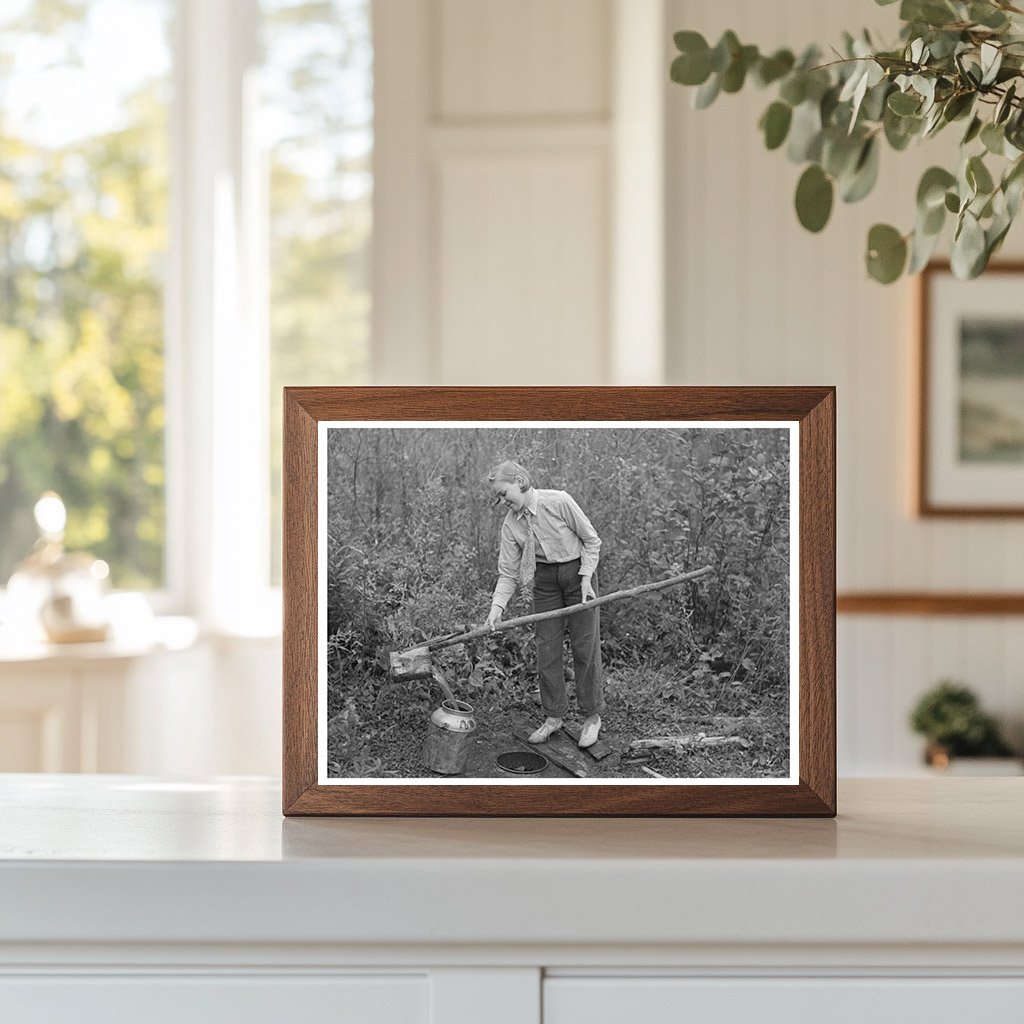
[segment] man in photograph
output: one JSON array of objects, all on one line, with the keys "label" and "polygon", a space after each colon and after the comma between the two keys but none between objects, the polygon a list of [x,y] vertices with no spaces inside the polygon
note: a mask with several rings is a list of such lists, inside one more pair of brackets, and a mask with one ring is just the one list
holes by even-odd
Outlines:
[{"label": "man in photograph", "polygon": [[[601,539],[578,503],[565,491],[532,487],[530,473],[519,463],[503,460],[486,477],[497,502],[508,508],[500,533],[497,582],[487,623],[493,630],[501,619],[518,584],[532,597],[535,612],[544,612],[582,603],[596,598],[595,579]],[[599,612],[597,608],[567,616],[552,618],[535,623],[541,703],[546,719],[529,737],[530,743],[542,743],[561,727],[568,708],[563,661],[563,634],[568,627],[574,665],[577,700],[584,718],[578,743],[582,749],[594,745],[599,735],[603,702],[603,674],[601,661]]]}]

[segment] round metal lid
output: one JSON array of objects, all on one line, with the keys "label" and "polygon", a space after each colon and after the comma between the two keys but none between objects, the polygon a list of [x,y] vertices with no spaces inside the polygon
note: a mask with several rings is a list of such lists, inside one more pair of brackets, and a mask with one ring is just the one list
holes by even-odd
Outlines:
[{"label": "round metal lid", "polygon": [[549,761],[542,755],[537,752],[516,750],[500,754],[495,759],[498,766],[504,771],[518,775],[539,773],[547,767]]}]

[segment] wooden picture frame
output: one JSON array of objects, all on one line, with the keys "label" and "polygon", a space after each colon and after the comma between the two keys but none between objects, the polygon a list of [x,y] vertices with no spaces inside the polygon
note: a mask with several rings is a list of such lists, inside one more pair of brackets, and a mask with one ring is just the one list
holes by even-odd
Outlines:
[{"label": "wooden picture frame", "polygon": [[993,262],[977,280],[961,281],[954,276],[947,261],[935,261],[925,268],[918,280],[917,399],[914,488],[914,510],[919,517],[990,518],[1024,516],[1024,399],[1024,370],[1012,371],[1024,358],[1024,313],[1019,299],[1024,282],[1024,262]]},{"label": "wooden picture frame", "polygon": [[[288,815],[411,816],[832,816],[836,814],[835,631],[835,390],[830,387],[754,388],[651,387],[519,388],[304,387],[284,389],[283,540],[284,657],[283,662],[283,812]],[[635,442],[643,454],[678,442],[703,455],[710,503],[728,519],[734,498],[720,481],[772,480],[775,504],[785,501],[785,583],[774,577],[768,594],[786,593],[778,611],[778,637],[785,637],[788,731],[779,764],[746,740],[741,777],[697,777],[659,778],[653,771],[634,778],[585,773],[531,781],[522,778],[354,777],[348,761],[326,761],[328,734],[346,725],[348,711],[327,716],[326,680],[333,679],[331,697],[336,702],[353,679],[327,666],[327,578],[340,579],[350,568],[327,564],[350,538],[340,537],[365,498],[348,480],[348,469],[327,469],[327,448],[347,458],[366,437],[384,441],[388,452],[412,437],[439,443],[441,427],[473,443],[511,435],[540,447],[556,434],[577,446]],[[744,669],[727,665],[713,678],[723,693],[761,670],[750,657]],[[468,470],[469,488],[445,483],[461,502],[464,489],[482,488],[471,500],[491,506],[483,465]],[[707,653],[695,659],[692,679],[710,678],[714,662]],[[786,455],[775,469],[754,446],[770,442]],[[751,523],[759,514],[755,490],[742,491]],[[396,461],[375,476],[396,479],[403,471]],[[494,518],[504,512],[488,508],[488,529],[497,537]],[[710,738],[701,732],[683,738],[702,747]],[[621,739],[615,752],[621,767],[626,746]],[[715,580],[729,577],[720,567],[712,567]],[[329,558],[326,522],[333,516]]]}]

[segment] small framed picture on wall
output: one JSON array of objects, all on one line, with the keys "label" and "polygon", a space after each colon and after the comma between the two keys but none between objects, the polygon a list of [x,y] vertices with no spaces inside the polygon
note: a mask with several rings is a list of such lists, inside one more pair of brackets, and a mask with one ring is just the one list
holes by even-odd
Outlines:
[{"label": "small framed picture on wall", "polygon": [[947,262],[929,264],[920,277],[919,303],[916,510],[920,516],[977,517],[1024,516],[1024,263],[992,263],[981,277],[963,282],[954,276]]}]

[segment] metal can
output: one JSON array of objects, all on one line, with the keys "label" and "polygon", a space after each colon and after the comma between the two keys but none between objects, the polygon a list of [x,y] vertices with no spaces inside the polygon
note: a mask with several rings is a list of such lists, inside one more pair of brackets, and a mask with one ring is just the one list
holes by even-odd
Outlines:
[{"label": "metal can", "polygon": [[464,701],[447,699],[430,715],[423,750],[424,765],[436,774],[457,775],[464,771],[467,759],[477,725],[473,706]]}]

